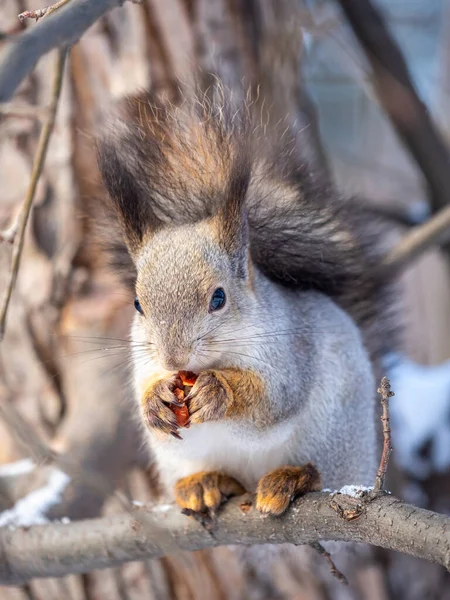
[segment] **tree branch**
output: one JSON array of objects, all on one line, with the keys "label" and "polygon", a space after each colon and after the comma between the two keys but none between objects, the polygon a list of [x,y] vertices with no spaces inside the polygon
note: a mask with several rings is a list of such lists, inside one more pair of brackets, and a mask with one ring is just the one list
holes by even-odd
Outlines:
[{"label": "tree branch", "polygon": [[349,583],[345,575],[338,569],[334,563],[330,554],[319,542],[313,542],[309,545],[319,553],[319,554],[325,558],[329,565],[331,574],[339,580],[342,584],[347,585]]},{"label": "tree branch", "polygon": [[48,117],[48,108],[39,106],[21,104],[9,103],[0,104],[0,115],[7,117],[26,118],[36,120],[44,119]]},{"label": "tree branch", "polygon": [[439,244],[444,234],[450,231],[450,206],[447,206],[423,224],[415,227],[387,254],[379,265],[375,270],[375,275],[393,277],[412,261],[434,245]]},{"label": "tree branch", "polygon": [[427,108],[418,96],[406,62],[398,46],[389,32],[381,14],[372,4],[370,0],[338,0],[341,7],[348,21],[365,52],[373,70],[373,84],[379,100],[392,124],[421,171],[430,189],[430,203],[434,212],[449,204],[450,194],[450,158],[448,149],[438,130],[434,125]]},{"label": "tree branch", "polygon": [[382,455],[374,486],[373,493],[376,494],[380,493],[384,488],[384,483],[392,448],[389,409],[389,398],[395,395],[391,390],[389,378],[383,377],[378,392],[381,396],[382,411],[383,439],[383,446]]},{"label": "tree branch", "polygon": [[17,16],[21,22],[27,19],[34,19],[37,21],[41,18],[48,16],[53,12],[57,10],[67,3],[72,0],[60,0],[53,5],[30,11],[25,11]]},{"label": "tree branch", "polygon": [[[389,495],[381,495],[365,503],[360,517],[350,521],[343,520],[330,505],[330,495],[326,493],[311,493],[295,502],[283,517],[266,519],[254,510],[247,512],[241,510],[239,497],[225,505],[213,527],[206,529],[196,521],[182,515],[177,507],[160,506],[153,509],[138,509],[135,516],[130,513],[66,524],[54,524],[11,530],[4,528],[0,530],[0,583],[17,585],[35,577],[60,576],[116,566],[126,562],[160,557],[167,552],[164,545],[142,525],[142,513],[160,527],[162,523],[179,549],[191,551],[216,546],[231,544],[250,545],[268,543],[310,544],[323,540],[363,542],[402,552],[438,563],[450,570],[450,518],[408,505]],[[346,496],[338,495],[338,501],[355,500]]]},{"label": "tree branch", "polygon": [[6,44],[0,55],[0,102],[5,102],[9,100],[20,83],[32,70],[39,59],[53,48],[72,45],[79,39],[88,28],[112,8],[122,5],[125,0],[72,0],[71,2],[63,6],[50,16],[39,21],[35,26],[16,36]]},{"label": "tree branch", "polygon": [[[31,210],[35,193],[46,157],[48,146],[55,122],[57,109],[61,90],[67,49],[60,49],[58,54],[54,77],[52,93],[52,98],[48,118],[42,128],[39,139],[36,154],[33,165],[31,179],[23,206],[18,216],[17,226],[13,225],[9,231],[14,242],[10,275],[3,300],[0,306],[0,342],[4,334],[8,309],[13,289],[17,278],[25,236],[26,227]],[[4,233],[1,237],[6,238]]]}]

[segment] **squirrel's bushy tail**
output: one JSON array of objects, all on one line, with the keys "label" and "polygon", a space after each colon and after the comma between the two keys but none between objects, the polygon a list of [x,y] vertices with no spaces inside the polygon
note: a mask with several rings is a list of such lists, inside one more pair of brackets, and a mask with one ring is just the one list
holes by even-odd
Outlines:
[{"label": "squirrel's bushy tail", "polygon": [[373,273],[382,255],[382,227],[360,201],[343,198],[304,163],[298,164],[296,149],[301,141],[301,132],[283,122],[272,125],[269,117],[254,119],[251,102],[237,109],[221,88],[216,100],[203,96],[173,104],[146,93],[125,99],[104,126],[98,140],[98,157],[103,180],[122,227],[129,248],[144,239],[146,226],[155,219],[162,225],[180,226],[213,216],[218,209],[239,166],[239,176],[249,178],[246,206],[249,223],[251,254],[254,262],[268,277],[290,287],[319,290],[335,299],[351,315],[361,328],[371,355],[377,357],[389,350],[392,343],[388,296],[389,285],[374,278]]}]

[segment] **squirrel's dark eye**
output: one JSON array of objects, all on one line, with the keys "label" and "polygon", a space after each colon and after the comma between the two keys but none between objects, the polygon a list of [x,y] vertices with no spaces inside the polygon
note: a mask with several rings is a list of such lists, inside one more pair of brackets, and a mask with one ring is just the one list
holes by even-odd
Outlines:
[{"label": "squirrel's dark eye", "polygon": [[217,288],[214,292],[211,298],[209,309],[210,313],[218,310],[222,308],[225,304],[226,300],[226,296],[224,290],[221,288]]},{"label": "squirrel's dark eye", "polygon": [[142,315],[144,314],[143,310],[139,301],[137,297],[135,297],[134,302],[134,306],[137,311]]}]

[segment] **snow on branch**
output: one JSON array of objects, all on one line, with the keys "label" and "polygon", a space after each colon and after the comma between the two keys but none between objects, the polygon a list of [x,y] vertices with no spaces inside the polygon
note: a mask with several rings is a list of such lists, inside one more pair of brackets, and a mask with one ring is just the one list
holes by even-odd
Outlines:
[{"label": "snow on branch", "polygon": [[0,465],[0,478],[7,477],[13,477],[25,474],[32,472],[35,468],[35,464],[30,458],[26,458],[17,461],[13,463],[9,463]]},{"label": "snow on branch", "polygon": [[[52,524],[18,529],[0,528],[0,583],[17,585],[35,577],[53,577],[116,566],[126,562],[160,557],[168,551],[162,540],[143,525],[142,514],[167,532],[180,550],[194,550],[229,544],[291,543],[296,545],[311,544],[323,540],[363,542],[402,552],[438,563],[450,570],[450,517],[438,514],[406,504],[387,494],[363,498],[321,492],[309,494],[295,502],[284,516],[279,518],[265,518],[238,498],[226,504],[217,519],[207,528],[195,520],[181,514],[179,508],[172,506],[136,509],[135,513],[129,513],[66,524]],[[357,503],[359,507],[358,516],[349,520],[345,516]]]},{"label": "snow on branch", "polygon": [[0,512],[0,528],[7,525],[14,526],[31,526],[31,525],[48,523],[47,512],[51,507],[60,503],[65,488],[70,481],[70,477],[58,469],[52,469],[47,483],[42,487],[31,492],[17,502],[13,508]]}]

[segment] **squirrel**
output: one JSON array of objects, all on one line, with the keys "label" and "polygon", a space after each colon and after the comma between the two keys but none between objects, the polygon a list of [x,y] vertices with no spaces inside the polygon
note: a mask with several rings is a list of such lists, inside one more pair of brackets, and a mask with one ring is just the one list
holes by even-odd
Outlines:
[{"label": "squirrel", "polygon": [[[349,483],[370,485],[376,473],[375,369],[385,344],[382,332],[387,286],[372,280],[370,273],[381,252],[373,219],[359,203],[341,198],[334,189],[323,185],[305,165],[296,163],[294,148],[299,132],[278,127],[278,144],[265,144],[265,126],[255,122],[248,107],[237,107],[223,97],[173,103],[147,91],[125,99],[108,116],[96,140],[100,174],[130,259],[136,312],[130,335],[134,360],[134,389],[153,456],[167,496],[189,511],[214,514],[225,499],[248,491],[256,494],[256,509],[265,514],[282,515],[294,497],[324,487],[335,489]],[[189,427],[180,431],[172,406],[178,404],[174,392],[179,370],[193,371],[198,377],[186,400],[189,410]]]}]

